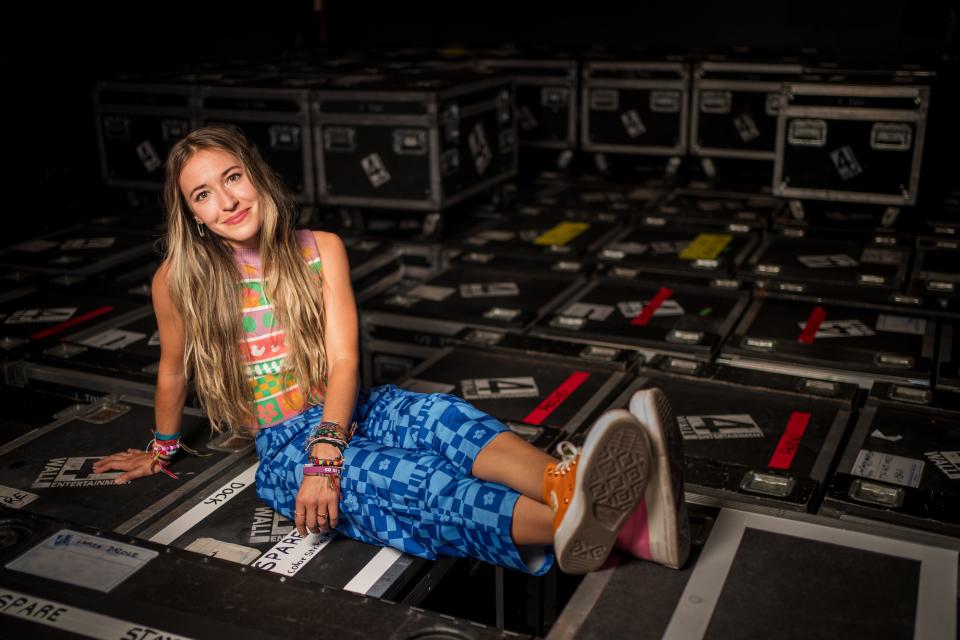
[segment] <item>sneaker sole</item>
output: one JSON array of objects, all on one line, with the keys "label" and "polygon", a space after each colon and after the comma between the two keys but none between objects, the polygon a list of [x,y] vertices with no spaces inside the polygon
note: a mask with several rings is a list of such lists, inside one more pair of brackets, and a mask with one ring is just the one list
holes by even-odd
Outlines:
[{"label": "sneaker sole", "polygon": [[672,568],[680,568],[686,561],[689,554],[690,531],[684,496],[682,466],[684,462],[682,438],[677,428],[669,401],[663,392],[658,389],[636,391],[630,402],[630,411],[643,425],[647,434],[652,454],[656,460],[655,471],[656,476],[649,485],[647,493],[648,527],[652,560]]},{"label": "sneaker sole", "polygon": [[626,411],[617,409],[603,414],[593,427],[582,449],[590,456],[581,455],[575,486],[574,496],[562,521],[555,534],[555,551],[559,567],[566,573],[581,574],[601,568],[613,547],[619,530],[643,496],[646,487],[650,450],[646,435],[633,416]]}]

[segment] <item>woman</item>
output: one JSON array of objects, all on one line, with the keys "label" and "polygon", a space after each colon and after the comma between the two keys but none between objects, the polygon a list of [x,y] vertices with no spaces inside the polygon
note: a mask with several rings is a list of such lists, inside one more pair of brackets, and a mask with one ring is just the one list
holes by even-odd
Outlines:
[{"label": "woman", "polygon": [[660,424],[674,425],[653,402],[646,426],[624,410],[606,413],[593,428],[580,453],[568,445],[561,462],[534,448],[498,421],[452,395],[412,393],[389,385],[358,393],[358,335],[356,309],[343,242],[331,232],[294,231],[294,213],[280,181],[238,131],[212,126],[191,133],[173,147],[167,159],[163,194],[168,217],[167,254],[151,287],[162,351],[157,383],[155,437],[144,451],[130,450],[99,460],[94,471],[122,470],[118,483],[166,471],[179,446],[179,427],[189,375],[214,428],[244,425],[256,431],[258,497],[293,521],[301,535],[333,528],[350,537],[429,558],[442,554],[473,557],[538,575],[552,565],[551,545],[562,570],[580,574],[602,566],[621,527],[647,492],[637,519],[646,556],[676,566],[685,558],[684,519],[677,514],[683,491],[671,480],[670,451]]}]

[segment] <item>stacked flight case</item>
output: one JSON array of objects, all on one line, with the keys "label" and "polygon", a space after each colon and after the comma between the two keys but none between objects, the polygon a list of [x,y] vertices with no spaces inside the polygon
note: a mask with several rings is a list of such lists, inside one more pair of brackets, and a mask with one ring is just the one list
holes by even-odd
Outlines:
[{"label": "stacked flight case", "polygon": [[322,204],[430,211],[438,211],[517,174],[517,145],[513,82],[508,78],[479,72],[445,71],[414,73],[413,69],[392,74],[390,78],[373,75],[346,76],[330,80],[325,86],[313,93],[313,114],[318,200]]}]

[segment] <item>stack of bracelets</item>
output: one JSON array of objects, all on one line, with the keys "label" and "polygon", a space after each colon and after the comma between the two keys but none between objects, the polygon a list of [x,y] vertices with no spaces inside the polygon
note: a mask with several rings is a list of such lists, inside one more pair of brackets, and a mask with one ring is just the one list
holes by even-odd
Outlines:
[{"label": "stack of bracelets", "polygon": [[175,453],[181,449],[190,454],[205,458],[211,454],[203,454],[196,452],[180,442],[180,431],[173,434],[164,434],[154,431],[154,438],[146,445],[146,451],[152,454],[152,462],[157,464],[162,472],[174,479],[180,478],[168,469]]},{"label": "stack of bracelets", "polygon": [[313,429],[306,441],[305,448],[307,452],[311,451],[316,444],[328,444],[338,449],[339,455],[332,459],[323,459],[310,456],[308,464],[303,465],[303,476],[327,476],[330,487],[336,489],[336,479],[340,478],[343,466],[343,452],[348,445],[347,441],[340,431],[340,424],[334,421],[323,421]]}]

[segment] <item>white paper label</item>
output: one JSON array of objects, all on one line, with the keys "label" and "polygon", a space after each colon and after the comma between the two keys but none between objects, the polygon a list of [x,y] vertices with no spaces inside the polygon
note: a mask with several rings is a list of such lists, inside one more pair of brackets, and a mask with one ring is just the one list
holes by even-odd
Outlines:
[{"label": "white paper label", "polygon": [[649,248],[646,244],[634,242],[623,242],[621,243],[613,243],[608,247],[610,250],[623,252],[624,254],[638,256],[647,252]]},{"label": "white paper label", "polygon": [[455,385],[444,383],[434,382],[420,379],[412,378],[401,384],[402,387],[412,392],[425,394],[438,393],[448,394],[452,392],[456,389]]},{"label": "white paper label", "polygon": [[417,286],[407,293],[409,295],[432,301],[441,302],[451,295],[455,293],[456,289],[449,287],[445,287],[421,284]]},{"label": "white paper label", "polygon": [[904,486],[915,487],[919,486],[924,466],[924,461],[862,449],[859,453],[851,471],[853,475]]},{"label": "white paper label", "polygon": [[637,138],[647,131],[642,119],[636,110],[630,110],[621,114],[621,120],[627,133],[630,138]]},{"label": "white paper label", "polygon": [[10,508],[18,509],[36,500],[40,496],[27,491],[0,485],[0,505]]},{"label": "white paper label", "polygon": [[921,336],[926,333],[926,322],[923,318],[918,318],[886,314],[881,314],[877,316],[876,328],[878,331],[891,332]]},{"label": "white paper label", "polygon": [[158,552],[77,532],[67,529],[63,529],[7,564],[7,568],[37,576],[108,593],[119,584],[138,571],[152,559],[157,556]]},{"label": "white paper label", "polygon": [[378,153],[372,153],[361,160],[361,167],[367,176],[369,181],[374,188],[378,188],[391,180],[391,177],[382,160]]},{"label": "white paper label", "polygon": [[511,377],[507,378],[469,379],[460,381],[461,396],[467,400],[479,400],[509,398],[537,398],[541,395],[538,386],[534,378],[530,377]]},{"label": "white paper label", "polygon": [[514,282],[491,282],[489,283],[477,283],[461,284],[459,288],[461,297],[467,299],[474,298],[497,297],[509,297],[518,296],[520,292],[518,284]]},{"label": "white paper label", "polygon": [[764,433],[749,414],[720,414],[718,415],[686,416],[677,416],[677,421],[682,435],[685,440],[738,439],[757,438],[764,438]]},{"label": "white paper label", "polygon": [[488,141],[485,129],[482,122],[477,122],[468,137],[468,144],[473,158],[476,171],[478,175],[483,175],[487,169],[493,157]]},{"label": "white paper label", "polygon": [[516,237],[516,233],[512,231],[506,230],[491,229],[480,231],[474,236],[484,240],[500,242],[508,242],[514,240]]},{"label": "white paper label", "polygon": [[904,438],[900,435],[887,435],[882,432],[878,429],[874,429],[874,431],[870,433],[870,437],[885,440],[891,442],[897,442]]},{"label": "white paper label", "polygon": [[136,147],[136,152],[146,172],[151,173],[159,169],[162,165],[162,161],[155,149],[150,140],[145,140]]},{"label": "white paper label", "polygon": [[252,565],[252,567],[288,576],[293,576],[330,543],[335,534],[322,535],[314,534],[308,534],[306,538],[301,537],[298,531],[293,530],[290,534],[260,556]]},{"label": "white paper label", "polygon": [[50,459],[46,463],[31,488],[75,488],[114,485],[116,478],[123,474],[122,470],[103,473],[92,473],[93,463],[104,456],[85,456],[83,457],[66,457]]},{"label": "white paper label", "polygon": [[834,165],[842,179],[847,180],[851,179],[863,173],[863,169],[858,160],[852,148],[847,144],[829,153]]},{"label": "white paper label", "polygon": [[133,343],[137,342],[146,338],[146,334],[118,329],[110,329],[103,332],[79,341],[80,344],[97,348],[114,351],[120,350]]},{"label": "white paper label", "polygon": [[568,317],[584,318],[601,322],[606,320],[614,311],[614,306],[576,302],[569,305],[559,314]]},{"label": "white paper label", "polygon": [[[188,637],[174,634],[160,629],[92,612],[53,601],[0,587],[0,613],[64,631],[70,636],[80,636],[103,640],[190,640]],[[35,637],[43,637],[38,632]]]},{"label": "white paper label", "polygon": [[[669,299],[662,302],[660,306],[653,312],[653,317],[675,317],[682,316],[686,313],[683,307],[675,300]],[[650,301],[625,301],[617,304],[617,308],[625,318],[632,319],[638,315]]]},{"label": "white paper label", "polygon": [[[858,319],[852,319],[848,320],[842,320],[824,321],[818,329],[815,338],[836,338],[863,337],[876,335],[874,331]],[[802,330],[806,328],[805,322],[798,322],[797,325]]]},{"label": "white paper label", "polygon": [[116,238],[112,237],[95,237],[91,238],[82,238],[66,240],[60,246],[61,249],[68,250],[91,249],[103,249],[111,247],[115,244]]},{"label": "white paper label", "polygon": [[58,243],[51,241],[38,239],[34,239],[17,244],[9,246],[8,249],[28,253],[37,253],[49,250],[58,246]]},{"label": "white paper label", "polygon": [[261,555],[259,550],[232,543],[226,542],[207,537],[195,539],[184,549],[210,557],[216,557],[225,560],[245,565],[250,564]]},{"label": "white paper label", "polygon": [[5,324],[25,324],[56,323],[63,322],[70,319],[76,312],[78,308],[72,307],[70,308],[56,308],[30,309],[18,310],[14,312],[5,320]]},{"label": "white paper label", "polygon": [[960,480],[960,451],[931,451],[924,454],[931,463],[951,480]]},{"label": "white paper label", "polygon": [[851,257],[845,254],[832,254],[830,255],[805,255],[797,256],[797,259],[806,267],[815,269],[824,268],[847,267],[855,267],[859,263]]},{"label": "white paper label", "polygon": [[895,266],[900,264],[902,260],[902,254],[899,250],[882,248],[865,248],[861,256],[861,262],[865,264],[887,265],[891,265]]},{"label": "white paper label", "polygon": [[745,113],[734,118],[734,125],[742,141],[746,143],[756,139],[760,134],[759,130],[754,120],[750,114]]}]

